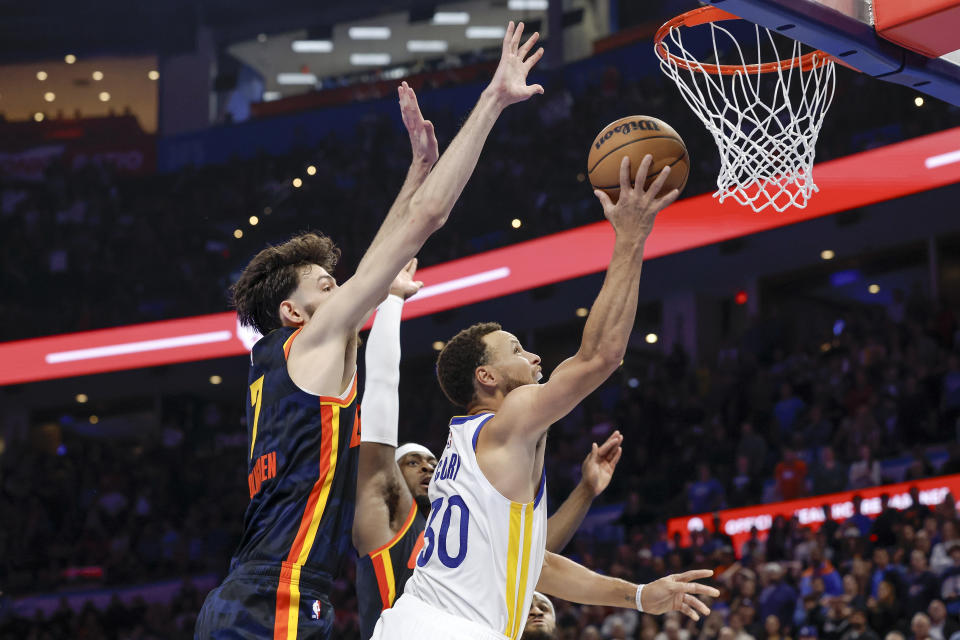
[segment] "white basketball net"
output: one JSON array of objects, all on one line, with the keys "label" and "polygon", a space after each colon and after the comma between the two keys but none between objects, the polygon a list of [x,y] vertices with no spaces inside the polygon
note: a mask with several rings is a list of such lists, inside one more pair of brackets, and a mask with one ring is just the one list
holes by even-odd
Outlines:
[{"label": "white basketball net", "polygon": [[[757,56],[756,63],[761,63],[761,45],[769,41],[770,47],[784,64],[766,74],[758,73],[756,64],[747,62],[737,39],[727,29],[710,22],[713,60],[720,64],[721,51],[735,50],[740,60],[733,65],[743,68],[730,75],[709,73],[695,56],[682,45],[681,27],[673,27],[662,41],[668,51],[691,67],[686,69],[669,56],[661,56],[661,68],[677,85],[684,99],[712,134],[720,151],[721,166],[714,195],[721,203],[729,196],[759,212],[769,206],[780,212],[791,206],[802,208],[817,189],[812,174],[815,146],[824,116],[832,101],[835,87],[835,68],[833,60],[803,72],[798,65],[789,66],[790,58],[780,58],[772,34],[765,28],[755,24]],[[801,57],[801,44],[794,40],[792,59]],[[729,41],[733,47],[718,46],[718,38],[723,45]]]}]

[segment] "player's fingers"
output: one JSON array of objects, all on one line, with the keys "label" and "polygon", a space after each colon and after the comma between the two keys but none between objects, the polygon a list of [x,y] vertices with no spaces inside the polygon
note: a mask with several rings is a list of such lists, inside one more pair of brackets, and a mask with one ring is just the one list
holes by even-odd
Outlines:
[{"label": "player's fingers", "polygon": [[543,95],[544,91],[543,87],[539,84],[535,84],[528,87],[529,91],[529,97],[535,94],[539,94]]},{"label": "player's fingers", "polygon": [[695,621],[699,621],[700,617],[698,613],[685,603],[683,603],[680,608],[680,612],[689,617]]},{"label": "player's fingers", "polygon": [[503,44],[503,51],[506,52],[510,50],[510,43],[512,42],[514,29],[515,27],[513,21],[509,21],[504,37]]},{"label": "player's fingers", "polygon": [[651,154],[646,154],[642,160],[637,170],[633,186],[638,191],[642,192],[646,179],[647,174],[653,161],[653,158]]},{"label": "player's fingers", "polygon": [[671,576],[674,580],[681,582],[688,582],[708,578],[714,575],[713,570],[703,569],[698,569],[694,570],[691,570]]},{"label": "player's fingers", "polygon": [[622,455],[622,448],[618,446],[611,460],[611,464],[615,466],[618,462]]},{"label": "player's fingers", "polygon": [[417,286],[418,290],[424,286],[424,283],[421,281],[414,281],[414,284]]},{"label": "player's fingers", "polygon": [[681,591],[688,594],[701,595],[713,597],[719,597],[719,592],[716,588],[700,583],[676,583],[676,590]]},{"label": "player's fingers", "polygon": [[630,180],[629,176],[630,172],[630,157],[625,154],[621,160],[619,172],[619,185],[621,190],[621,194],[628,192],[630,188]]},{"label": "player's fingers", "polygon": [[607,439],[599,448],[594,447],[600,455],[605,456],[609,455],[619,444],[619,442],[615,436],[611,434]]},{"label": "player's fingers", "polygon": [[659,194],[669,175],[671,170],[669,166],[664,166],[656,177],[656,178],[647,191],[649,193],[654,197],[655,197]]},{"label": "player's fingers", "polygon": [[412,276],[415,272],[417,267],[418,261],[416,257],[414,257],[405,265],[404,269],[408,274]]},{"label": "player's fingers", "polygon": [[511,40],[511,52],[517,52],[524,28],[524,24],[521,20],[517,25],[516,29],[514,30],[512,39]]},{"label": "player's fingers", "polygon": [[684,597],[684,601],[690,606],[704,616],[710,615],[711,610],[706,604],[694,596],[687,594]]},{"label": "player's fingers", "polygon": [[539,32],[534,32],[524,43],[518,50],[518,56],[522,59],[526,57],[532,48],[539,38]]},{"label": "player's fingers", "polygon": [[659,210],[661,210],[665,208],[674,202],[678,198],[679,194],[679,189],[673,189],[665,195],[657,199],[654,203],[655,207]]},{"label": "player's fingers", "polygon": [[544,49],[541,47],[535,52],[525,60],[524,64],[527,71],[533,68],[537,62],[541,59],[544,53]]},{"label": "player's fingers", "polygon": [[611,207],[614,206],[611,199],[606,192],[599,190],[594,190],[594,193],[600,202],[605,212]]}]

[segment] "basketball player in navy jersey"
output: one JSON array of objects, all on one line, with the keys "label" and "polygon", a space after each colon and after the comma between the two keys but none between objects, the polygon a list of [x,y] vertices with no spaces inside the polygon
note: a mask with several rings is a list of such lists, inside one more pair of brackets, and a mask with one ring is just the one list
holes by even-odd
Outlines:
[{"label": "basketball player in navy jersey", "polygon": [[[366,344],[365,363],[365,391],[362,399],[363,423],[360,446],[356,512],[353,529],[354,545],[358,553],[356,587],[361,639],[369,640],[382,611],[392,606],[412,574],[416,559],[423,545],[423,535],[430,509],[427,487],[436,467],[436,458],[426,447],[411,442],[397,448],[399,409],[400,322],[404,300],[417,292],[420,283],[413,280],[415,264],[411,264],[391,288],[389,296],[379,307]],[[595,444],[581,466],[582,479],[571,495],[548,521],[547,550],[559,553],[575,533],[593,501],[608,485],[622,452],[620,432],[614,432],[600,447]]]},{"label": "basketball player in navy jersey", "polygon": [[233,289],[239,320],[258,329],[263,337],[252,350],[247,403],[249,505],[245,513],[243,534],[226,580],[209,594],[197,620],[196,638],[273,638],[277,640],[330,637],[334,617],[329,598],[330,586],[350,548],[360,436],[356,395],[357,333],[376,305],[386,298],[390,286],[434,231],[442,226],[473,171],[486,138],[504,108],[543,91],[539,85],[527,86],[526,75],[542,55],[542,49],[527,58],[536,34],[520,49],[505,52],[491,82],[439,162],[432,124],[422,118],[413,92],[405,83],[398,89],[402,117],[411,139],[414,157],[404,185],[353,276],[340,286],[331,275],[340,253],[328,237],[310,233],[261,251],[247,266]]},{"label": "basketball player in navy jersey", "polygon": [[558,366],[543,385],[539,356],[525,350],[518,339],[494,323],[477,324],[456,334],[443,348],[436,363],[439,383],[447,397],[468,414],[451,419],[448,441],[437,467],[448,471],[434,474],[429,487],[431,509],[417,566],[396,604],[382,613],[373,637],[379,640],[414,637],[424,640],[517,640],[526,624],[534,591],[583,604],[634,608],[656,614],[677,610],[696,620],[710,610],[696,595],[719,596],[717,589],[692,581],[712,576],[712,570],[692,570],[641,585],[599,574],[561,556],[546,551],[546,519],[544,457],[548,427],[568,413],[618,368],[625,354],[636,313],[644,248],[658,212],[677,199],[677,190],[659,195],[670,170],[666,166],[648,189],[644,185],[653,157],[646,155],[632,180],[629,157],[624,157],[620,170],[620,197],[615,205],[603,191],[595,191],[615,232],[613,251],[602,287],[590,311],[578,352]]}]

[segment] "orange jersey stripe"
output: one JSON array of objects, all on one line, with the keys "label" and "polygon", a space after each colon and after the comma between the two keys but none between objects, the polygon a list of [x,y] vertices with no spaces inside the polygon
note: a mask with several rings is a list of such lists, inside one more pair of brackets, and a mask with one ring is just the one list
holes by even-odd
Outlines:
[{"label": "orange jersey stripe", "polygon": [[322,436],[319,475],[318,479],[311,490],[298,532],[287,558],[288,562],[303,564],[304,557],[310,550],[308,542],[312,543],[323,512],[335,469],[338,439],[339,408],[322,403],[321,408]]},{"label": "orange jersey stripe", "polygon": [[288,614],[290,606],[291,585],[290,583],[292,567],[288,563],[283,563],[279,581],[275,614],[274,635],[274,640],[287,640],[288,634]]},{"label": "orange jersey stripe", "polygon": [[284,358],[287,359],[289,358],[289,354],[293,341],[303,328],[300,327],[290,335],[284,343],[283,348]]},{"label": "orange jersey stripe", "polygon": [[390,608],[392,604],[391,592],[392,590],[388,580],[386,568],[383,563],[391,561],[389,555],[385,560],[382,555],[371,555],[371,560],[375,571],[383,610]]},{"label": "orange jersey stripe", "polygon": [[368,553],[371,557],[394,546],[406,533],[414,521],[417,511],[417,505],[414,500],[411,505],[411,508],[405,521],[401,528],[392,539],[380,547]]}]

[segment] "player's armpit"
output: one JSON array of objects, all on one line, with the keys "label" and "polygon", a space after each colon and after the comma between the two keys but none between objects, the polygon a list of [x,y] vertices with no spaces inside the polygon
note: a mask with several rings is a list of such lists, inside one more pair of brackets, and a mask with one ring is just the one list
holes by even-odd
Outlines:
[{"label": "player's armpit", "polygon": [[409,512],[413,498],[394,459],[396,449],[392,446],[363,441],[360,445],[357,481],[357,493],[353,531],[353,541],[359,555],[364,555],[388,542],[398,532],[394,524]]}]

